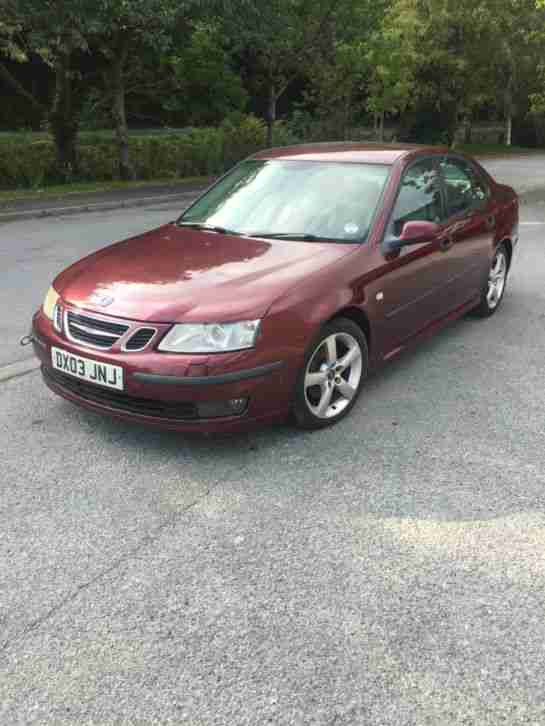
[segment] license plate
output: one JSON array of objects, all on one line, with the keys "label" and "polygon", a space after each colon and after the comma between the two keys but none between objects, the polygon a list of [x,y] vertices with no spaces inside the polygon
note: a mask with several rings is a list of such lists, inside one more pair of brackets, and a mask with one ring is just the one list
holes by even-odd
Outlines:
[{"label": "license plate", "polygon": [[122,367],[100,362],[64,351],[53,346],[51,349],[52,363],[54,368],[70,376],[103,386],[119,390],[123,390],[123,369]]}]

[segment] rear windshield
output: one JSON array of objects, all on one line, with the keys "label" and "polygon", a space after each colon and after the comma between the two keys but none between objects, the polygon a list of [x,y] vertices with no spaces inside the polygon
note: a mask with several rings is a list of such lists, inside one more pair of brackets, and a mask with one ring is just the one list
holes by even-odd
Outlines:
[{"label": "rear windshield", "polygon": [[384,165],[328,162],[266,160],[248,160],[238,165],[184,213],[178,222],[210,225],[227,229],[232,233],[248,235],[306,235],[326,240],[353,242],[365,241],[389,173],[389,167]]}]

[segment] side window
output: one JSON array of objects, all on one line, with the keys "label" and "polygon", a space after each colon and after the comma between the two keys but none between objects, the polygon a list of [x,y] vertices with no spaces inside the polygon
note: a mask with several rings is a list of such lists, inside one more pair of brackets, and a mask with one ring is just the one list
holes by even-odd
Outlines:
[{"label": "side window", "polygon": [[460,214],[473,210],[482,209],[485,205],[489,194],[487,186],[473,165],[463,159],[449,158],[443,158],[440,166],[445,186],[448,212],[449,216]]},{"label": "side window", "polygon": [[426,159],[410,166],[402,179],[399,194],[393,212],[388,233],[396,237],[401,235],[404,224],[409,221],[429,221],[440,223],[443,219],[443,212],[439,176],[433,159]]}]

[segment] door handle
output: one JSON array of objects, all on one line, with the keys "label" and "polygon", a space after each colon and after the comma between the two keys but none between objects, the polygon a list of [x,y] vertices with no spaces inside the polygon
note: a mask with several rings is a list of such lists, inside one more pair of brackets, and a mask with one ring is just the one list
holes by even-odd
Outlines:
[{"label": "door handle", "polygon": [[493,229],[495,225],[495,215],[491,215],[486,218],[486,225],[488,229]]}]

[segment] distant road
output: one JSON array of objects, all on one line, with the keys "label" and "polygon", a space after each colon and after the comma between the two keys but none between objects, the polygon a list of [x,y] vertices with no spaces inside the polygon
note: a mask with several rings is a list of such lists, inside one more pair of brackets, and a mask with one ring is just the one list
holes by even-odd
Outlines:
[{"label": "distant road", "polygon": [[494,178],[503,183],[513,186],[519,194],[540,189],[545,190],[545,154],[482,159],[481,163]]}]

